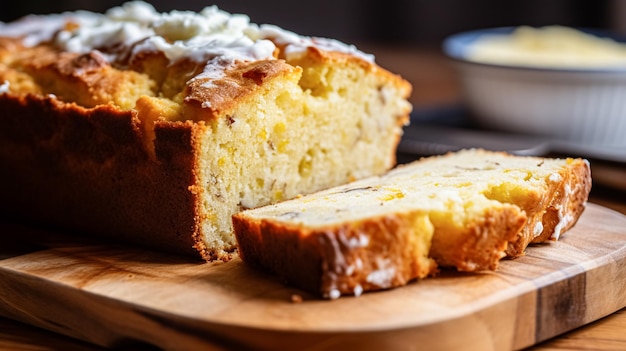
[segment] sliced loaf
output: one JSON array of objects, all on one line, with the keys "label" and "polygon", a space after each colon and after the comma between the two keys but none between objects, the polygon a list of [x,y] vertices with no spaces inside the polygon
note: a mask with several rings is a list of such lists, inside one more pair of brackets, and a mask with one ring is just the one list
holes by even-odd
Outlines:
[{"label": "sliced loaf", "polygon": [[271,271],[303,289],[330,298],[405,285],[412,280],[433,275],[439,266],[454,267],[461,271],[476,271],[497,268],[499,260],[507,255],[514,257],[522,254],[529,243],[556,239],[576,222],[583,210],[591,187],[590,163],[582,159],[555,159],[513,156],[505,153],[473,149],[425,159],[397,167],[383,176],[372,177],[281,203],[249,210],[233,215],[233,221],[240,255],[245,262]]},{"label": "sliced loaf", "polygon": [[244,208],[261,206],[369,176],[382,174],[396,164],[396,148],[409,117],[411,83],[375,64],[374,57],[335,40],[302,36],[274,26],[252,23],[246,15],[229,14],[212,5],[199,12],[179,11],[160,13],[148,2],[130,1],[100,14],[81,11],[50,15],[34,15],[9,23],[0,23],[0,209],[9,216],[91,236],[98,235],[212,260],[230,260],[236,250],[230,216]]}]

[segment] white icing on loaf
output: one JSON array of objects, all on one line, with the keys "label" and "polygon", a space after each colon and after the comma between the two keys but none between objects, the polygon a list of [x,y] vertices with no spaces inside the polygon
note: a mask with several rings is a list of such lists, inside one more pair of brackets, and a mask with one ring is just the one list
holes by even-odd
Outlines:
[{"label": "white icing on loaf", "polygon": [[5,80],[1,85],[0,83],[0,94],[4,94],[9,92],[10,82]]},{"label": "white icing on loaf", "polygon": [[287,59],[304,54],[309,47],[315,47],[321,50],[349,53],[360,57],[365,60],[373,61],[373,56],[362,53],[354,47],[331,39],[305,37],[272,25],[259,25],[251,23],[248,16],[239,14],[230,14],[211,5],[199,12],[185,11],[172,11],[168,13],[158,13],[152,5],[139,1],[132,1],[111,9],[102,15],[86,11],[68,12],[56,15],[30,16],[8,24],[0,23],[0,30],[3,36],[14,37],[22,37],[25,46],[34,46],[44,42],[51,42],[61,50],[84,54],[95,50],[101,51],[109,62],[123,63],[126,59],[131,60],[139,54],[145,52],[162,52],[171,63],[186,59],[208,63],[201,76],[209,78],[221,78],[223,69],[238,61],[272,60],[278,44],[284,47]]}]

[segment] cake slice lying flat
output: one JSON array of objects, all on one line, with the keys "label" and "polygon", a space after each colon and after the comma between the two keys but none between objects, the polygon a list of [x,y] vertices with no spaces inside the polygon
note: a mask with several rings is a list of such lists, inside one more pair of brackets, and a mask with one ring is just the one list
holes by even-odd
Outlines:
[{"label": "cake slice lying flat", "polygon": [[497,268],[499,260],[507,255],[514,257],[521,255],[529,243],[556,239],[576,222],[583,210],[591,187],[590,167],[585,159],[554,159],[514,156],[504,153],[475,150],[465,150],[442,156],[427,158],[397,168],[382,176],[369,178],[277,204],[244,211],[233,216],[233,223],[241,257],[245,262],[273,272],[299,287],[328,298],[335,298],[345,294],[358,295],[365,291],[384,289],[405,285],[412,280],[426,277],[436,272],[439,266],[454,267],[461,271],[476,271]]}]

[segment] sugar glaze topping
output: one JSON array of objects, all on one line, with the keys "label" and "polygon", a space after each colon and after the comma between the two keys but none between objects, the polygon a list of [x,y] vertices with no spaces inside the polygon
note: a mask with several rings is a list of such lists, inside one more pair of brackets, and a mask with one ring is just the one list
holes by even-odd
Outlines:
[{"label": "sugar glaze topping", "polygon": [[157,12],[153,6],[141,1],[131,1],[100,14],[86,11],[69,12],[53,15],[32,15],[10,23],[0,23],[0,35],[21,38],[24,45],[33,47],[46,41],[65,51],[84,54],[95,50],[101,52],[108,61],[122,64],[145,52],[162,52],[171,64],[186,58],[198,62],[208,62],[203,74],[209,78],[220,78],[223,68],[240,61],[272,60],[278,45],[283,46],[286,59],[302,55],[310,46],[326,51],[335,51],[353,54],[371,62],[374,57],[358,51],[355,47],[334,40],[301,36],[272,25],[258,25],[250,22],[249,16],[227,13],[212,5],[198,12],[186,11]]},{"label": "sugar glaze topping", "polygon": [[9,92],[9,89],[10,85],[9,81],[2,81],[4,82],[0,83],[0,94],[3,94]]}]

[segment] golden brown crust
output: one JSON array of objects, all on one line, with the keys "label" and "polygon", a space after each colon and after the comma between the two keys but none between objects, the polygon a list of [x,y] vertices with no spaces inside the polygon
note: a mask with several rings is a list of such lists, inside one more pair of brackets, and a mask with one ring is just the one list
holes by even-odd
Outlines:
[{"label": "golden brown crust", "polygon": [[227,69],[224,73],[224,77],[218,79],[197,77],[191,80],[188,85],[185,100],[188,104],[205,110],[204,115],[213,118],[226,115],[236,107],[242,100],[255,93],[268,80],[300,70],[298,67],[294,67],[286,63],[282,60],[267,60],[240,64],[233,68]]},{"label": "golden brown crust", "polygon": [[385,75],[387,79],[394,81],[393,83],[403,87],[399,90],[405,90],[410,94],[412,88],[411,84],[397,75],[392,73],[387,70],[360,57],[348,53],[332,51],[327,51],[321,50],[315,47],[309,47],[307,50],[306,55],[302,55],[300,59],[317,62],[331,62],[335,65],[343,65],[349,63],[358,65],[363,69],[371,73]]},{"label": "golden brown crust", "polygon": [[5,75],[19,75],[32,82],[24,89],[18,84],[14,84],[10,91],[17,93],[32,93],[53,94],[62,101],[72,102],[84,107],[92,107],[112,103],[116,104],[124,109],[133,107],[134,101],[125,101],[127,92],[132,86],[136,86],[148,95],[154,95],[156,88],[154,84],[146,75],[134,71],[122,70],[112,67],[102,54],[95,51],[84,54],[61,52],[48,45],[40,45],[33,47],[21,47],[6,55],[6,67],[0,71],[0,79],[17,80]]},{"label": "golden brown crust", "polygon": [[503,257],[503,253],[511,242],[515,240],[526,222],[526,214],[516,206],[511,205],[496,209],[488,209],[481,218],[463,228],[457,233],[442,233],[434,236],[430,253],[431,257],[441,266],[454,267],[461,271],[495,270]]},{"label": "golden brown crust", "polygon": [[402,286],[413,280],[426,277],[435,273],[438,265],[455,267],[462,271],[476,271],[496,268],[508,243],[514,239],[526,220],[524,213],[516,206],[511,205],[487,210],[481,220],[455,232],[449,232],[445,229],[426,226],[415,220],[418,214],[411,212],[390,213],[384,216],[368,218],[362,221],[347,222],[339,226],[312,229],[305,226],[291,225],[270,219],[258,220],[243,213],[235,214],[232,220],[242,259],[253,266],[264,267],[300,288],[328,297],[333,297]]},{"label": "golden brown crust", "polygon": [[587,161],[579,159],[570,160],[570,171],[561,173],[563,181],[559,183],[552,200],[547,207],[543,222],[544,229],[542,234],[532,240],[532,243],[538,243],[556,239],[563,233],[575,225],[584,210],[591,189],[592,183],[591,168]]},{"label": "golden brown crust", "polygon": [[[313,230],[296,226],[287,226],[271,221],[250,221],[238,213],[233,216],[233,222],[243,260],[254,265],[265,267],[303,289],[314,292],[326,297],[337,297],[341,295],[358,295],[362,292],[384,289],[405,285],[410,281],[436,273],[436,266],[433,260],[427,258],[428,246],[423,245],[421,228],[415,224],[419,214],[413,213],[399,213],[379,218],[372,218],[356,223],[347,223],[339,228],[317,228]],[[423,239],[429,241],[430,237]]]},{"label": "golden brown crust", "polygon": [[16,52],[23,49],[23,46],[20,40],[15,38],[9,38],[0,36],[0,63],[4,63],[5,59],[13,52]]},{"label": "golden brown crust", "polygon": [[193,125],[181,123],[158,129],[157,160],[152,160],[144,148],[138,119],[134,111],[121,111],[109,105],[86,109],[73,104],[63,103],[53,98],[42,98],[31,95],[17,97],[0,93],[0,166],[3,170],[3,185],[0,191],[3,200],[0,206],[3,211],[25,219],[51,223],[80,232],[86,232],[176,252],[196,255],[192,234],[196,229],[194,218],[196,198],[186,188],[193,184]]},{"label": "golden brown crust", "polygon": [[[403,98],[408,99],[412,92],[412,86],[410,82],[378,65],[367,61],[357,56],[345,53],[324,51],[313,47],[309,47],[306,54],[298,58],[289,60],[289,63],[296,66],[310,67],[320,65],[340,66],[344,65],[353,64],[362,68],[365,72],[380,76],[383,81],[388,81],[395,86],[397,90],[404,93]],[[406,115],[398,116],[401,120],[402,126],[408,121],[410,109],[406,111]]]},{"label": "golden brown crust", "polygon": [[[567,159],[567,165],[559,171],[559,181],[551,182],[549,187],[544,194],[537,195],[541,197],[540,205],[531,210],[526,209],[529,218],[524,228],[515,241],[511,243],[507,249],[507,256],[516,257],[523,255],[527,246],[532,243],[540,243],[556,239],[575,224],[584,210],[592,185],[591,171],[588,161],[581,159]],[[541,227],[541,231],[536,230]]]}]

